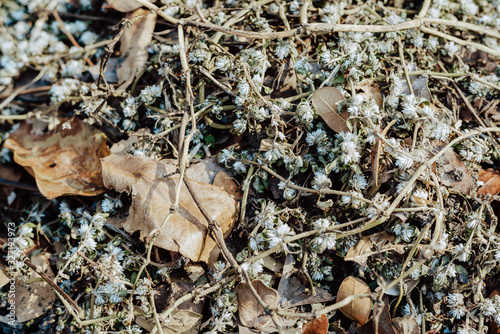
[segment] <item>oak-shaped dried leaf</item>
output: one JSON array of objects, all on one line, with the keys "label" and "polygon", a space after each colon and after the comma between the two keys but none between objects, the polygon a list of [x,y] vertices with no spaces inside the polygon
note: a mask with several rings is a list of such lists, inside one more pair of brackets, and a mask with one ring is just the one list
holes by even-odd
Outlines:
[{"label": "oak-shaped dried leaf", "polygon": [[302,334],[327,334],[329,325],[328,320],[325,314],[323,314],[318,318],[313,319],[304,325],[302,329]]},{"label": "oak-shaped dried leaf", "polygon": [[478,174],[478,180],[484,184],[478,189],[478,195],[482,195],[489,194],[495,196],[500,192],[500,172],[496,171],[491,168],[487,169],[481,169]]},{"label": "oak-shaped dried leaf", "polygon": [[[123,227],[129,234],[140,230],[140,238],[144,240],[160,227],[167,216],[175,200],[175,190],[179,180],[179,175],[170,176],[166,172],[168,163],[164,161],[157,161],[147,158],[127,155],[127,156],[113,154],[102,160],[103,179],[106,187],[115,189],[120,192],[132,193],[132,200],[129,215]],[[218,249],[215,242],[209,235],[208,223],[188,191],[184,183],[180,191],[179,207],[177,211],[165,224],[159,232],[159,237],[155,240],[155,245],[167,250],[180,253],[194,262],[202,261],[208,263],[217,255]],[[238,207],[237,203],[226,191],[216,186],[191,180],[192,185],[210,217],[219,222],[226,238],[236,223]]]},{"label": "oak-shaped dried leaf", "polygon": [[[123,84],[115,91],[116,95],[124,91],[133,81],[135,77],[147,61],[148,59],[148,48],[151,42],[156,22],[156,14],[150,14],[135,22],[131,26],[126,28],[121,38],[120,52],[122,61],[116,70],[119,84]],[[149,13],[149,11],[142,9],[138,9],[126,16],[128,19]]]},{"label": "oak-shaped dried leaf", "polygon": [[[17,280],[15,295],[16,317],[19,322],[25,322],[37,318],[46,312],[56,300],[56,295],[49,283],[48,283],[34,271],[30,271],[27,278],[27,284],[20,280]],[[55,277],[48,261],[50,254],[45,252],[46,253],[39,253],[31,257],[31,262],[43,272],[47,276],[52,279]]]},{"label": "oak-shaped dried leaf", "polygon": [[[109,1],[109,4],[105,7],[107,8],[111,8],[117,11],[122,12],[129,12],[133,11],[142,7],[143,5],[138,2],[134,0],[116,0],[112,1]],[[153,2],[150,0],[146,0],[151,2]]]},{"label": "oak-shaped dried leaf", "polygon": [[[33,131],[33,124],[29,122],[23,123],[17,131],[11,133],[4,146],[13,151],[15,162],[24,167],[29,173],[35,177],[37,185],[41,193],[49,199],[65,195],[95,196],[105,191],[102,179],[100,159],[110,154],[106,142],[106,135],[77,119],[72,119],[71,124],[71,129],[63,129],[61,124],[48,133],[40,134]],[[63,119],[60,124],[68,121]]]},{"label": "oak-shaped dried leaf", "polygon": [[325,122],[333,131],[338,132],[344,131],[345,132],[350,132],[347,123],[348,115],[347,111],[339,114],[337,107],[337,104],[345,99],[338,89],[331,87],[322,87],[314,92],[311,98],[312,104],[318,113]]},{"label": "oak-shaped dried leaf", "polygon": [[[341,312],[350,319],[357,321],[361,324],[365,324],[367,321],[370,315],[372,303],[370,297],[366,297],[362,298],[357,298],[353,300],[347,305],[339,309]],[[350,276],[344,280],[339,288],[336,300],[337,303],[352,295],[370,293],[370,289],[366,283],[358,277]]]},{"label": "oak-shaped dried leaf", "polygon": [[[238,284],[236,289],[238,301],[238,310],[240,322],[245,326],[260,329],[264,327],[272,321],[271,316],[267,314],[265,309],[261,306],[253,294],[249,286],[245,281]],[[277,307],[278,293],[276,290],[268,287],[260,280],[253,280],[251,283],[257,293],[266,304],[271,307]]]}]

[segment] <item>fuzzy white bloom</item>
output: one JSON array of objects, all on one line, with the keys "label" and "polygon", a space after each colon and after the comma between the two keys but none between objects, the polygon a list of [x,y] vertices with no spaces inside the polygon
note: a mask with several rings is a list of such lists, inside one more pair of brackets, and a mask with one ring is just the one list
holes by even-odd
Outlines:
[{"label": "fuzzy white bloom", "polygon": [[281,60],[282,60],[288,56],[290,52],[290,45],[288,41],[280,40],[279,40],[275,50],[275,55]]},{"label": "fuzzy white bloom", "polygon": [[259,31],[268,32],[272,31],[271,30],[271,29],[268,22],[266,18],[261,17],[253,21],[253,23]]},{"label": "fuzzy white bloom", "polygon": [[320,171],[319,171],[314,174],[314,179],[312,182],[312,186],[313,188],[318,190],[326,188],[330,188],[332,186],[332,182],[324,172]]},{"label": "fuzzy white bloom", "polygon": [[112,200],[108,198],[105,198],[101,203],[101,207],[103,211],[104,212],[108,213],[112,211],[114,209],[114,205]]},{"label": "fuzzy white bloom", "polygon": [[416,97],[413,95],[407,95],[403,100],[402,105],[403,109],[402,110],[403,115],[407,118],[409,119],[413,119],[418,117],[418,113],[420,108],[419,105],[421,101]]},{"label": "fuzzy white bloom", "polygon": [[228,71],[231,67],[232,64],[230,58],[226,56],[221,56],[223,57],[218,57],[215,63],[217,69],[223,71],[221,72],[225,72]]},{"label": "fuzzy white bloom", "polygon": [[444,49],[449,56],[452,57],[459,51],[459,46],[452,41],[449,42],[444,45]]},{"label": "fuzzy white bloom", "polygon": [[148,86],[143,89],[140,94],[140,99],[147,104],[152,104],[155,102],[156,98],[161,96],[162,91],[160,86],[156,85],[151,85],[153,86]]},{"label": "fuzzy white bloom", "polygon": [[409,242],[411,241],[411,237],[415,234],[415,228],[411,227],[408,222],[403,222],[395,225],[391,228],[393,233],[405,242]]},{"label": "fuzzy white bloom", "polygon": [[457,334],[480,334],[480,332],[479,331],[468,326],[464,327],[460,327],[457,331]]},{"label": "fuzzy white bloom", "polygon": [[248,273],[251,278],[257,278],[260,273],[262,273],[263,269],[263,261],[261,258],[260,260],[252,262],[252,263],[245,262],[241,264],[241,268]]},{"label": "fuzzy white bloom", "polygon": [[431,134],[431,137],[442,141],[447,142],[451,132],[451,130],[450,126],[442,122],[438,122],[440,123],[437,123],[433,130]]},{"label": "fuzzy white bloom", "polygon": [[396,161],[395,163],[397,167],[401,170],[405,170],[410,168],[412,167],[414,162],[413,158],[407,155],[399,154],[396,157]]},{"label": "fuzzy white bloom", "polygon": [[447,304],[450,309],[449,314],[453,317],[457,319],[459,319],[465,315],[466,311],[466,309],[464,303],[464,298],[463,294],[459,293],[452,293],[447,295]]},{"label": "fuzzy white bloom", "polygon": [[455,246],[453,250],[453,254],[457,255],[457,259],[460,261],[464,262],[467,261],[468,256],[470,252],[469,248],[463,245],[465,244],[461,243]]},{"label": "fuzzy white bloom", "polygon": [[318,253],[321,253],[327,249],[331,250],[335,249],[336,241],[336,235],[333,233],[324,233],[319,235],[312,240],[311,245],[312,250],[313,250]]},{"label": "fuzzy white bloom", "polygon": [[332,224],[328,219],[324,218],[320,218],[312,222],[312,225],[313,229],[325,229],[331,226],[332,226]]},{"label": "fuzzy white bloom", "polygon": [[350,179],[350,183],[355,190],[359,192],[363,190],[367,187],[368,184],[366,178],[363,174],[354,174],[352,178]]},{"label": "fuzzy white bloom", "polygon": [[270,248],[272,248],[277,245],[280,244],[284,246],[285,246],[284,241],[285,238],[295,235],[295,232],[286,224],[280,224],[282,225],[278,225],[275,229],[270,229],[266,231],[266,238],[269,244]]},{"label": "fuzzy white bloom", "polygon": [[296,110],[296,114],[298,119],[301,123],[307,124],[311,123],[314,119],[315,115],[313,108],[312,108],[307,100],[302,100],[297,106]]},{"label": "fuzzy white bloom", "polygon": [[463,11],[465,15],[471,16],[475,16],[478,12],[479,8],[472,0],[460,0],[460,3]]},{"label": "fuzzy white bloom", "polygon": [[473,229],[480,225],[482,221],[482,217],[480,216],[478,212],[474,211],[470,213],[467,218],[467,228],[472,229]]},{"label": "fuzzy white bloom", "polygon": [[239,82],[237,86],[238,88],[238,93],[243,96],[248,96],[250,92],[251,86],[250,88],[250,84],[245,80],[243,80]]},{"label": "fuzzy white bloom", "polygon": [[309,73],[312,69],[312,67],[307,58],[301,58],[296,61],[294,65],[294,69],[298,72],[297,73],[305,75],[305,74]]},{"label": "fuzzy white bloom", "polygon": [[247,124],[246,120],[242,119],[236,119],[232,124],[234,129],[237,134],[241,134],[246,130]]},{"label": "fuzzy white bloom", "polygon": [[349,205],[356,209],[361,207],[364,203],[364,202],[360,200],[353,197],[351,197],[354,196],[355,196],[359,198],[363,198],[363,196],[360,192],[352,191],[351,191],[352,196],[351,196],[349,196],[345,195],[341,196],[341,203],[346,206]]},{"label": "fuzzy white bloom", "polygon": [[205,48],[195,48],[194,50],[189,53],[190,61],[197,63],[203,62],[207,57],[208,55],[208,50]]},{"label": "fuzzy white bloom", "polygon": [[428,199],[429,195],[427,191],[423,189],[418,189],[414,191],[412,195],[412,201],[415,205],[420,206],[426,206],[428,202]]},{"label": "fuzzy white bloom", "polygon": [[86,45],[87,45],[95,43],[98,40],[99,36],[95,33],[90,31],[86,31],[80,36],[79,41]]},{"label": "fuzzy white bloom", "polygon": [[430,37],[425,41],[427,42],[427,46],[426,48],[433,52],[435,52],[437,49],[438,44],[439,46],[439,41],[437,37]]}]

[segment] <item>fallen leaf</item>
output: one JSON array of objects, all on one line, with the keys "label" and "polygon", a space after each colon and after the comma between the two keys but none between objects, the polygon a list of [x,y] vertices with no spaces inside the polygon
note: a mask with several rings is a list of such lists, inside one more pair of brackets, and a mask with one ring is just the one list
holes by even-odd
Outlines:
[{"label": "fallen leaf", "polygon": [[243,196],[243,194],[240,188],[231,176],[229,175],[224,171],[219,171],[215,177],[214,182],[213,180],[213,185],[216,186],[222,187],[225,191],[231,195],[237,200],[241,199]]},{"label": "fallen leaf", "polygon": [[49,199],[65,195],[73,195],[92,196],[100,194],[105,191],[102,179],[101,168],[99,159],[109,155],[109,150],[106,145],[106,136],[101,132],[75,118],[71,122],[71,129],[63,129],[61,124],[69,120],[63,119],[57,128],[47,133],[39,134],[33,132],[34,123],[24,122],[17,131],[11,133],[4,146],[13,151],[15,162],[24,167],[29,173],[35,177],[37,185],[41,193]]},{"label": "fallen leaf", "polygon": [[[264,327],[272,321],[271,316],[267,314],[266,310],[260,305],[250,289],[249,285],[245,282],[240,282],[236,289],[238,301],[238,308],[239,318],[242,324],[247,327],[251,327],[259,329]],[[260,280],[253,280],[251,283],[257,293],[266,304],[271,307],[277,307],[278,293],[276,290],[268,287]]]},{"label": "fallen leaf", "polygon": [[[428,87],[428,75],[420,75],[418,76],[409,76],[410,80],[412,84],[414,95],[417,97],[424,98],[428,101],[433,102],[431,93]],[[407,95],[411,94],[407,81],[403,78],[402,94]],[[408,71],[415,71],[417,70],[416,66],[413,64],[408,67]]]},{"label": "fallen leaf", "polygon": [[[125,156],[113,154],[102,160],[103,178],[106,187],[115,189],[120,192],[132,193],[132,203],[130,209],[129,216],[122,227],[130,234],[140,230],[140,238],[143,240],[160,227],[170,211],[175,199],[175,190],[179,180],[179,175],[170,176],[165,172],[168,164],[164,161],[157,161],[147,158],[135,156]],[[159,236],[156,240],[155,245],[167,250],[177,252],[195,262],[201,261],[209,263],[211,255],[216,257],[218,249],[215,242],[209,235],[208,223],[192,198],[184,183],[180,192],[179,207],[177,211],[167,222],[159,232]],[[195,181],[191,181],[199,197],[209,214],[211,218],[219,222],[225,237],[230,233],[237,219],[237,203],[229,194],[219,187]]]},{"label": "fallen leaf", "polygon": [[[461,194],[465,195],[469,195],[473,185],[472,177],[469,170],[456,153],[449,147],[439,158],[433,167],[433,170],[437,175],[443,185],[448,187]],[[432,141],[430,148],[420,148],[412,151],[412,155],[422,163],[432,158],[434,154],[440,151],[445,147],[445,143],[438,141]]]},{"label": "fallen leaf", "polygon": [[316,303],[323,303],[334,300],[334,297],[326,290],[316,287],[314,296],[309,292],[295,275],[299,271],[294,267],[295,263],[295,260],[292,255],[288,255],[285,260],[285,263],[283,267],[282,276],[278,288],[279,301],[278,302],[280,308],[285,309]]},{"label": "fallen leaf", "polygon": [[[162,322],[162,330],[164,334],[195,334],[199,333],[199,327],[201,323],[202,315],[197,313],[186,310],[174,310],[170,315],[167,320]],[[143,316],[136,316],[135,319],[136,323],[145,329],[146,331],[150,332],[153,328],[155,324],[154,320],[147,319]],[[136,310],[138,313],[142,313],[140,308],[136,306]]]},{"label": "fallen leaf", "polygon": [[393,324],[396,331],[396,333],[405,334],[417,334],[421,333],[419,325],[416,319],[413,315],[407,313],[404,317],[400,317],[392,319]]},{"label": "fallen leaf", "polygon": [[[350,319],[357,321],[361,324],[365,324],[369,317],[371,310],[372,303],[370,297],[366,297],[362,298],[356,298],[347,305],[339,309],[341,312]],[[349,276],[344,280],[339,288],[336,301],[337,303],[352,295],[358,294],[371,293],[370,289],[364,281],[354,276]]]},{"label": "fallen leaf", "polygon": [[[138,21],[137,21],[131,26],[126,28],[121,38],[120,52],[122,61],[116,70],[116,72],[118,79],[118,83],[122,85],[115,91],[115,95],[121,94],[133,81],[135,77],[148,59],[148,52],[147,50],[151,42],[156,22],[156,14],[150,14]],[[128,19],[148,13],[148,10],[138,9],[135,11],[127,15]]]},{"label": "fallen leaf", "polygon": [[[27,284],[20,280],[17,280],[15,295],[16,315],[18,322],[25,322],[37,318],[45,313],[52,305],[56,299],[56,294],[48,283],[34,271],[29,271],[26,282],[31,282]],[[46,252],[42,253],[39,253],[31,257],[31,262],[50,278],[52,279],[55,277],[48,261],[50,254]]]},{"label": "fallen leaf", "polygon": [[[142,7],[143,5],[138,2],[134,0],[114,0],[116,1],[111,1],[109,2],[111,3],[104,8],[109,8],[122,12],[130,12]],[[151,2],[153,2],[150,0],[146,0]]]},{"label": "fallen leaf", "polygon": [[[192,283],[175,282],[171,282],[171,284],[161,284],[155,287],[155,307],[158,313],[162,312],[175,303],[178,299],[191,292],[196,286]],[[203,310],[205,303],[205,298],[203,295],[202,297],[191,299],[184,302],[177,307],[176,310],[187,310],[192,312],[201,314]],[[177,278],[172,277],[172,281]]]},{"label": "fallen leaf", "polygon": [[[218,173],[222,171],[227,171],[226,168],[217,162],[217,156],[212,156],[214,157],[207,158],[200,161],[194,160],[191,161],[189,166],[186,170],[186,176],[193,180],[204,183],[213,184]],[[139,141],[139,136],[131,136],[126,140],[121,140],[120,142],[113,144],[110,149],[111,153],[119,155],[126,156]],[[163,159],[165,169],[164,174],[175,174],[178,168],[178,159]]]},{"label": "fallen leaf", "polygon": [[392,324],[391,320],[391,316],[389,312],[388,299],[387,296],[384,300],[376,299],[373,310],[373,327],[375,334],[397,334]]},{"label": "fallen leaf", "polygon": [[400,247],[403,252],[405,245],[394,245],[393,243],[395,236],[384,231],[378,232],[371,235],[362,237],[358,243],[354,246],[349,249],[344,259],[344,260],[348,261],[352,261],[357,263],[362,266],[366,266],[368,258],[373,255],[379,254],[381,252],[388,250],[394,250],[400,252]]},{"label": "fallen leaf", "polygon": [[373,244],[370,239],[370,236],[365,236],[354,246],[349,249],[344,259],[346,261],[352,261],[357,263],[362,266],[366,266],[367,264],[368,257],[373,254],[372,248]]},{"label": "fallen leaf", "polygon": [[[449,147],[444,153],[436,162],[438,174],[438,176],[441,180],[442,184],[453,189],[459,193],[466,195],[469,195],[473,186],[473,180],[468,168],[462,161],[458,155]],[[445,144],[443,143],[435,147],[439,151],[444,148]]]},{"label": "fallen leaf", "polygon": [[366,79],[364,80],[358,84],[356,88],[361,89],[366,97],[373,99],[377,105],[381,108],[383,107],[383,98],[378,83],[375,82],[374,79]]},{"label": "fallen leaf", "polygon": [[347,125],[348,113],[346,111],[341,114],[338,113],[337,104],[345,99],[338,89],[331,87],[324,87],[315,91],[312,96],[311,99],[313,105],[321,117],[330,128],[336,132],[350,132],[350,131]]},{"label": "fallen leaf", "polygon": [[325,314],[323,314],[318,318],[313,319],[304,325],[302,331],[303,334],[326,334],[328,331],[328,327],[329,325],[328,320]]},{"label": "fallen leaf", "polygon": [[478,190],[478,195],[482,195],[489,194],[495,196],[500,192],[500,172],[496,171],[491,168],[487,169],[481,169],[478,174],[478,180],[484,183]]},{"label": "fallen leaf", "polygon": [[[404,296],[409,294],[416,286],[419,283],[420,279],[413,280],[409,278],[407,278],[402,282],[403,286],[403,293],[402,293]],[[396,285],[389,289],[384,289],[384,293],[391,296],[399,296],[401,292],[399,285]],[[377,280],[378,286],[381,288],[386,286],[392,282],[393,280],[385,278],[381,276]]]}]

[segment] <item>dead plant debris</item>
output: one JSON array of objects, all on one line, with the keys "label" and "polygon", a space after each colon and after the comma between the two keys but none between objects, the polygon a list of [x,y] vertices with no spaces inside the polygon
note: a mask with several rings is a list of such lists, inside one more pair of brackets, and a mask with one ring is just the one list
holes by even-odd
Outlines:
[{"label": "dead plant debris", "polygon": [[500,8],[495,0],[364,1],[268,0],[249,1],[139,0],[91,1],[5,0],[0,5],[0,179],[2,260],[0,270],[0,331],[8,333],[370,333],[497,333],[500,322],[500,257],[499,201]]}]

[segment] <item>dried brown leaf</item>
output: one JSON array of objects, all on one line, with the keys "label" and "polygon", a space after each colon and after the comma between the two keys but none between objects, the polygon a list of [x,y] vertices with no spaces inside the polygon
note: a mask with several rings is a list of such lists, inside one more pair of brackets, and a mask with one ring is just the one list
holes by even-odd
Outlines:
[{"label": "dried brown leaf", "polygon": [[[201,323],[202,315],[188,310],[174,310],[166,321],[162,322],[162,330],[164,334],[196,334],[200,332],[199,328]],[[153,329],[155,323],[153,319],[147,319],[143,316],[138,316],[135,318],[135,322],[149,332]],[[139,313],[143,313],[137,305],[135,310]]]},{"label": "dried brown leaf", "polygon": [[313,319],[304,325],[302,329],[302,333],[305,334],[327,334],[329,325],[328,320],[325,314],[323,314],[318,318]]},{"label": "dried brown leaf", "polygon": [[314,295],[307,291],[303,283],[293,274],[296,274],[298,270],[294,267],[295,263],[295,260],[292,255],[288,255],[285,260],[282,272],[282,276],[278,286],[279,302],[280,308],[284,309],[316,303],[323,303],[334,300],[334,297],[326,290],[316,287]]},{"label": "dried brown leaf", "polygon": [[[363,298],[356,298],[347,305],[339,309],[341,312],[350,319],[357,321],[362,324],[366,323],[370,315],[372,303],[369,297]],[[349,276],[344,280],[339,288],[336,301],[337,303],[352,295],[358,294],[369,293],[371,292],[367,284],[362,280],[353,276]]]},{"label": "dried brown leaf", "polygon": [[[21,280],[17,280],[15,295],[16,317],[19,322],[25,322],[37,318],[46,312],[56,300],[56,294],[48,283],[34,271],[30,271],[27,278],[27,283],[25,283]],[[31,262],[50,278],[52,279],[55,277],[47,259],[51,258],[49,253],[44,252],[31,256]]]},{"label": "dried brown leaf", "polygon": [[347,125],[347,121],[348,115],[346,111],[339,115],[337,108],[337,103],[346,100],[337,88],[331,87],[323,87],[314,92],[311,98],[312,103],[318,113],[329,127],[336,132],[340,132],[343,131],[348,132],[350,131]]},{"label": "dried brown leaf", "polygon": [[231,195],[237,200],[241,199],[243,196],[243,194],[240,188],[231,176],[229,175],[224,171],[221,171],[217,173],[213,182],[213,185],[216,186],[222,187],[225,191]]},{"label": "dried brown leaf", "polygon": [[[13,151],[15,161],[22,166],[35,177],[38,188],[43,195],[50,199],[65,195],[71,195],[94,196],[105,191],[102,179],[100,159],[110,154],[106,144],[106,135],[77,119],[72,119],[71,124],[71,129],[62,129],[61,125],[52,131],[44,134],[36,134],[33,130],[34,124],[27,122],[23,123],[18,130],[10,134],[5,143],[5,147]],[[62,119],[61,124],[68,120]]]},{"label": "dried brown leaf", "polygon": [[357,263],[363,266],[366,266],[369,255],[373,254],[372,249],[373,244],[370,239],[370,236],[365,236],[354,246],[349,249],[344,259],[346,261],[352,261]]},{"label": "dried brown leaf", "polygon": [[[115,1],[110,1],[110,4],[105,7],[107,8],[111,8],[117,11],[124,12],[129,12],[133,11],[142,7],[142,4],[134,0],[113,0]],[[153,1],[151,0],[146,0],[151,2]]]},{"label": "dried brown leaf", "polygon": [[[121,38],[121,43],[120,50],[122,62],[118,67],[116,71],[118,79],[118,83],[122,84],[114,94],[118,94],[126,89],[133,81],[135,77],[147,61],[148,59],[148,52],[147,50],[151,42],[156,22],[156,14],[150,14],[142,19],[137,21],[131,26],[126,28]],[[142,9],[138,9],[126,17],[130,18],[148,13],[149,11]]]},{"label": "dried brown leaf", "polygon": [[373,312],[373,327],[375,334],[395,334],[397,333],[394,328],[391,321],[391,316],[389,312],[388,300],[386,297],[384,301],[379,299],[375,301]]},{"label": "dried brown leaf", "polygon": [[[473,180],[468,168],[462,161],[458,155],[451,148],[446,150],[436,162],[438,174],[441,180],[442,184],[453,189],[458,192],[465,195],[469,195],[473,187]],[[446,145],[442,143],[436,147],[439,152]]]},{"label": "dried brown leaf", "polygon": [[[264,327],[272,321],[271,316],[267,314],[265,309],[260,305],[250,289],[249,284],[242,282],[238,284],[236,289],[238,301],[238,306],[239,318],[242,324],[247,327],[251,327],[259,329]],[[253,280],[251,283],[257,293],[268,306],[273,307],[277,307],[278,293],[276,290],[268,287],[260,280]]]},{"label": "dried brown leaf", "polygon": [[[102,160],[104,186],[132,194],[132,204],[130,208],[129,216],[123,227],[129,234],[139,230],[142,241],[152,233],[159,228],[169,213],[175,198],[175,188],[179,181],[179,175],[166,178],[168,165],[165,161],[156,161],[146,158],[134,156],[123,156],[113,154]],[[211,256],[216,256],[216,243],[208,234],[208,223],[192,198],[184,184],[180,192],[179,209],[167,222],[159,233],[155,245],[164,249],[180,253],[195,262],[201,261],[209,263]],[[219,222],[226,237],[234,226],[237,216],[237,203],[229,194],[219,187],[195,181],[191,181],[200,199],[208,212],[211,218]]]},{"label": "dried brown leaf", "polygon": [[410,314],[408,314],[403,317],[394,318],[392,321],[395,329],[396,333],[405,334],[419,334],[420,332],[420,328],[418,323],[414,316]]},{"label": "dried brown leaf", "polygon": [[[462,161],[458,155],[449,147],[439,158],[433,166],[433,170],[437,175],[443,185],[448,187],[461,194],[465,195],[469,195],[472,189],[473,185],[472,177],[468,168]],[[420,148],[412,151],[412,155],[418,160],[423,163],[424,161],[428,160],[434,156],[434,153],[441,151],[445,147],[445,143],[438,141],[431,141],[431,147],[427,148]]]},{"label": "dried brown leaf", "polygon": [[489,169],[480,169],[478,176],[478,180],[484,183],[478,190],[478,195],[482,195],[489,194],[495,196],[500,192],[500,173],[491,168]]}]

